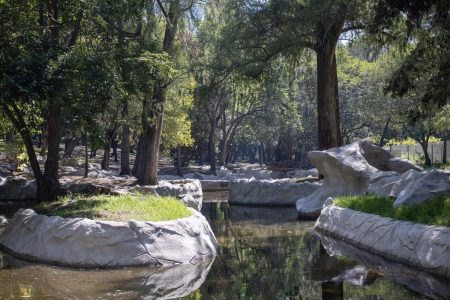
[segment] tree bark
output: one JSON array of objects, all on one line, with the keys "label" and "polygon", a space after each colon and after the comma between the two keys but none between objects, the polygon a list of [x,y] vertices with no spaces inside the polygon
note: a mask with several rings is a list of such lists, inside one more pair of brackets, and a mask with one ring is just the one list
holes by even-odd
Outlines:
[{"label": "tree bark", "polygon": [[332,49],[327,48],[318,50],[317,53],[317,73],[318,95],[318,145],[320,150],[324,150],[342,145],[339,117],[339,100],[337,92],[337,74],[335,52],[334,46]]},{"label": "tree bark", "polygon": [[383,147],[384,145],[384,141],[386,137],[389,126],[391,120],[391,116],[389,116],[386,121],[382,134],[380,138],[379,145],[379,147]]},{"label": "tree bark", "polygon": [[130,146],[130,125],[128,121],[129,116],[128,101],[129,100],[125,100],[123,109],[122,114],[122,130],[121,153],[121,168],[120,175],[130,175],[130,166],[129,162]]},{"label": "tree bark", "polygon": [[443,153],[442,162],[443,164],[447,164],[447,143],[448,137],[447,133],[445,133],[443,139]]},{"label": "tree bark", "polygon": [[[153,97],[151,102],[147,104],[152,122],[150,124],[145,120],[148,116],[145,107],[143,109],[143,125],[144,133],[140,138],[137,157],[133,171],[140,185],[158,185],[157,175],[157,171],[159,155],[159,151],[164,113],[164,107],[167,87],[156,81],[154,88]],[[163,43],[163,51],[170,55],[172,54],[179,18],[181,14],[179,0],[175,0],[171,2],[167,18],[168,19],[166,24]]]},{"label": "tree bark", "polygon": [[215,120],[214,120],[210,122],[210,129],[208,141],[209,150],[209,154],[210,172],[215,175],[216,175],[216,152],[215,147],[216,142],[215,137],[216,125]]},{"label": "tree bark", "polygon": [[88,135],[86,130],[85,129],[84,135],[85,143],[84,148],[85,146],[85,161],[84,174],[84,178],[86,178],[88,177],[89,163],[88,146]]},{"label": "tree bark", "polygon": [[76,146],[77,146],[81,139],[80,137],[76,137],[72,139],[71,139],[66,145],[63,156],[64,158],[68,158],[72,157],[72,155]]},{"label": "tree bark", "polygon": [[182,147],[178,146],[176,152],[176,167],[177,175],[181,177],[183,177],[182,168],[182,157],[181,148]]},{"label": "tree bark", "polygon": [[61,104],[55,99],[49,100],[48,111],[48,149],[47,158],[45,164],[43,189],[39,191],[37,197],[39,201],[51,201],[56,200],[59,193],[59,189],[60,187],[58,175],[59,159],[60,130]]}]

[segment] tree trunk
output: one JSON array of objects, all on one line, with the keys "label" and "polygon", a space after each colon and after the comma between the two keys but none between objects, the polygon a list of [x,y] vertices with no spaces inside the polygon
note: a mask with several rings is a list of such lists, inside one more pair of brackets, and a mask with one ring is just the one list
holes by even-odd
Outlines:
[{"label": "tree trunk", "polygon": [[384,145],[384,141],[386,137],[389,126],[391,120],[391,116],[389,116],[386,121],[381,137],[379,143],[379,147],[383,147]]},{"label": "tree trunk", "polygon": [[[138,152],[133,172],[137,178],[140,185],[158,185],[157,175],[157,171],[159,155],[159,150],[164,113],[164,107],[167,87],[156,82],[153,91],[153,98],[151,102],[143,106],[143,124],[144,134],[141,136],[138,148]],[[170,55],[172,55],[179,17],[181,13],[179,0],[175,0],[170,3],[169,11],[167,16],[168,20],[165,29],[163,44],[162,50]],[[149,117],[154,121],[151,124],[144,120]]]},{"label": "tree trunk", "polygon": [[43,135],[42,133],[43,139],[42,146],[40,151],[39,154],[41,157],[45,157],[46,155],[48,144],[48,139],[47,128],[43,129]]},{"label": "tree trunk", "polygon": [[181,148],[182,147],[178,146],[176,152],[176,167],[177,175],[181,177],[183,177],[182,168],[182,157]]},{"label": "tree trunk", "polygon": [[448,138],[447,133],[445,133],[443,139],[443,153],[442,162],[443,164],[447,164],[447,142]]},{"label": "tree trunk", "polygon": [[317,53],[317,73],[318,95],[318,145],[320,150],[324,150],[342,145],[339,120],[339,101],[337,91],[337,74],[335,52],[334,46],[332,49],[327,48],[318,50]]},{"label": "tree trunk", "polygon": [[162,113],[157,117],[156,124],[148,127],[146,131],[139,139],[136,159],[133,171],[133,175],[137,178],[140,185],[158,185],[157,175],[157,171],[159,151],[160,139],[163,117]]},{"label": "tree trunk", "polygon": [[72,157],[72,155],[76,146],[77,146],[81,139],[80,137],[76,137],[72,139],[71,139],[66,145],[63,156],[64,158],[68,158]]},{"label": "tree trunk", "polygon": [[215,143],[216,145],[215,137],[216,125],[215,120],[211,120],[210,123],[210,129],[208,143],[209,141],[209,156],[210,168],[210,172],[215,175],[216,175],[216,156]]},{"label": "tree trunk", "polygon": [[104,152],[101,164],[101,168],[104,170],[109,170],[110,155],[110,151],[113,139],[114,139],[115,131],[115,129],[107,129],[105,135]]},{"label": "tree trunk", "polygon": [[121,168],[120,175],[130,175],[130,166],[129,162],[130,146],[130,125],[128,121],[129,113],[128,106],[128,102],[129,101],[125,100],[123,109],[122,114],[123,123],[122,124],[122,130],[121,153]]},{"label": "tree trunk", "polygon": [[84,178],[87,178],[88,176],[88,172],[89,168],[88,167],[89,163],[88,146],[88,138],[87,131],[84,132],[85,146],[84,144],[85,150],[85,161],[84,174]]},{"label": "tree trunk", "polygon": [[425,166],[431,166],[432,164],[428,151],[428,141],[424,140],[426,141],[420,141],[419,143],[421,146],[424,154],[425,162]]},{"label": "tree trunk", "polygon": [[60,131],[60,124],[61,106],[56,100],[49,100],[48,115],[48,149],[47,158],[45,164],[43,189],[39,191],[37,197],[39,201],[51,201],[56,200],[59,193],[60,186],[58,177],[59,157]]}]

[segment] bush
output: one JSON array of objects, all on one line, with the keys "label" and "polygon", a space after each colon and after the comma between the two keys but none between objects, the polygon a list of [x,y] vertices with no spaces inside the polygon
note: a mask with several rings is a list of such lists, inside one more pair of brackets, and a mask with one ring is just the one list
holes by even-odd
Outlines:
[{"label": "bush", "polygon": [[347,196],[336,198],[333,204],[337,206],[347,208],[391,218],[425,224],[435,225],[450,226],[450,195],[441,195],[433,199],[417,205],[403,206],[394,209],[393,205],[394,199],[387,197],[381,197],[373,195],[364,195],[362,196]]}]

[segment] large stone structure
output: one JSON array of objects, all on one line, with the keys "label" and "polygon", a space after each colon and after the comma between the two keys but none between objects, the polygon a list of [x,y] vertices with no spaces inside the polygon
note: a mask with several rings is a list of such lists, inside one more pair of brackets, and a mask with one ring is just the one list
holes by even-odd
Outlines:
[{"label": "large stone structure", "polygon": [[368,140],[363,140],[342,147],[334,148],[324,151],[313,151],[308,154],[310,161],[324,178],[324,182],[321,188],[308,196],[298,199],[296,206],[300,218],[314,219],[318,217],[325,201],[329,197],[334,197],[344,195],[359,195],[364,194],[370,191],[377,193],[379,189],[371,188],[379,182],[385,185],[396,180],[402,172],[409,170],[421,171],[421,168],[409,161],[392,157],[386,150],[371,144]]},{"label": "large stone structure", "polygon": [[353,245],[391,260],[397,261],[416,268],[445,277],[450,278],[450,227],[445,227],[417,224],[411,222],[401,221],[339,207],[331,205],[327,205],[322,211],[315,225],[315,230],[337,238]]},{"label": "large stone structure", "polygon": [[13,216],[0,236],[0,248],[9,254],[22,259],[56,265],[63,266],[89,268],[110,268],[128,266],[171,266],[181,264],[196,264],[215,256],[218,245],[215,237],[207,221],[202,214],[191,208],[192,216],[171,221],[157,222],[132,221],[126,222],[101,221],[79,218],[63,218],[54,216],[50,217],[36,214],[32,209],[20,210]]},{"label": "large stone structure", "polygon": [[253,180],[243,179],[236,181],[230,182],[229,187],[229,204],[235,204],[253,206],[295,206],[296,200],[300,197],[304,197],[314,192],[320,188],[321,184],[317,182],[310,182],[306,181],[298,183],[286,180]]}]

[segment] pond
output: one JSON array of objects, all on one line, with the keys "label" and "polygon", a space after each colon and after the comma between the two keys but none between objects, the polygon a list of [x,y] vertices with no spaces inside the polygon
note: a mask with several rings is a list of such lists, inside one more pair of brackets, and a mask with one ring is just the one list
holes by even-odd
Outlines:
[{"label": "pond", "polygon": [[[202,211],[209,221],[220,245],[219,254],[214,261],[198,266],[184,266],[167,269],[133,268],[91,271],[67,269],[26,263],[14,259],[4,254],[0,256],[0,299],[205,299],[426,299],[420,292],[437,299],[447,299],[450,284],[443,279],[436,278],[422,272],[418,275],[408,269],[401,266],[352,253],[352,259],[343,256],[329,257],[319,239],[312,229],[313,222],[297,222],[294,208],[253,208],[241,206],[229,206],[226,201],[227,193],[206,193]],[[422,282],[432,282],[433,290],[416,283],[414,278],[418,278]]]}]

